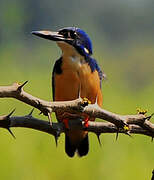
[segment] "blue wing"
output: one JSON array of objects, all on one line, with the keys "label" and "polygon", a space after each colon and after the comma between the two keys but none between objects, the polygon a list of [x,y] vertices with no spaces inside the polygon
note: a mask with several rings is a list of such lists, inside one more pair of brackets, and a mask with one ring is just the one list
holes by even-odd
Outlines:
[{"label": "blue wing", "polygon": [[106,79],[106,76],[104,72],[102,71],[97,62],[95,59],[89,56],[90,57],[86,57],[86,61],[89,65],[91,69],[92,73],[93,72],[96,70],[98,73],[100,80],[100,88],[102,85],[102,81],[105,77]]}]

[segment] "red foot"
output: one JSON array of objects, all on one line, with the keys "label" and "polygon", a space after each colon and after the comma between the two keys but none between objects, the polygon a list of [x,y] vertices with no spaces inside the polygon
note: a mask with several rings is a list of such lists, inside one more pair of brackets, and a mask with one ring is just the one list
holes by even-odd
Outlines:
[{"label": "red foot", "polygon": [[86,117],[84,120],[84,125],[87,129],[89,125],[88,120],[89,122],[89,117]]},{"label": "red foot", "polygon": [[63,119],[63,122],[66,129],[69,129],[69,126],[68,121],[70,120],[66,119]]}]

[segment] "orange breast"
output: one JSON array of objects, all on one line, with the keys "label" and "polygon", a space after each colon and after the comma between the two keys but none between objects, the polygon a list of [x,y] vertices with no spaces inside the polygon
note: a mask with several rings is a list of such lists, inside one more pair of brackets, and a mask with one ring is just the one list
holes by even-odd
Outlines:
[{"label": "orange breast", "polygon": [[[100,86],[100,79],[97,71],[91,72],[91,70],[88,64],[86,63],[84,64],[82,64],[79,69],[70,67],[67,64],[67,68],[65,68],[65,63],[62,67],[62,73],[60,74],[54,74],[54,86],[55,84],[54,91],[55,89],[54,97],[55,101],[64,101],[77,99],[79,95],[79,91],[80,91],[80,95],[83,99],[84,97],[88,98],[91,102],[92,104],[96,102],[96,97],[99,106],[102,106],[102,94]],[[56,115],[57,115],[57,119],[60,120],[60,116],[64,113],[62,112],[57,112]]]},{"label": "orange breast", "polygon": [[55,101],[62,101],[73,100],[78,98],[79,91],[82,98],[85,97],[89,99],[92,103],[95,103],[96,102],[96,98],[97,96],[97,101],[99,106],[103,105],[102,104],[102,95],[100,87],[100,80],[97,71],[91,72],[92,71],[88,72],[84,71],[85,67],[82,67],[83,71],[79,72],[78,71],[74,71],[71,69],[63,70],[62,74],[55,74],[54,78],[55,90]]},{"label": "orange breast", "polygon": [[55,89],[55,101],[62,101],[73,100],[77,98],[78,98],[78,94],[80,85],[80,82],[77,72],[72,72],[72,70],[66,70],[68,71],[63,71],[62,74],[56,74],[54,79]]},{"label": "orange breast", "polygon": [[[98,105],[101,106],[102,106],[102,94],[100,84],[100,79],[97,71],[91,72],[91,70],[87,70],[86,71],[87,67],[83,67],[88,65],[86,64],[84,65],[83,65],[82,69],[83,69],[80,74],[81,90],[81,95],[82,99],[84,97],[88,98],[91,102],[93,105],[96,101],[96,97],[97,99]],[[89,69],[90,67],[88,66]]]}]

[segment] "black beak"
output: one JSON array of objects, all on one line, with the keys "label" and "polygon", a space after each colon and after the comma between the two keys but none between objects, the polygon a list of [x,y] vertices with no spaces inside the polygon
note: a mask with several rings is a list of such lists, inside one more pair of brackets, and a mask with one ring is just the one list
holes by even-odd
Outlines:
[{"label": "black beak", "polygon": [[68,38],[67,38],[57,32],[47,31],[32,31],[31,33],[42,38],[44,38],[50,40],[57,41],[61,41],[68,42],[68,43],[74,39]]}]

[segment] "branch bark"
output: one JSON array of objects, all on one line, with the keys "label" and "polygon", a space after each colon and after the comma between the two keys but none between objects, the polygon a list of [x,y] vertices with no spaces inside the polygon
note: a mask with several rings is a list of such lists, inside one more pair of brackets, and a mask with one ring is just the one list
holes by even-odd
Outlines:
[{"label": "branch bark", "polygon": [[[48,121],[45,121],[40,119],[34,118],[30,113],[29,115],[23,116],[13,116],[11,117],[7,115],[1,116],[0,117],[0,127],[8,129],[8,128],[15,127],[20,127],[29,128],[47,133],[51,135],[58,136],[66,131],[65,127],[63,123],[53,123],[52,126],[50,125]],[[84,126],[83,120],[79,118],[74,120],[69,121],[69,128],[72,129],[79,129],[88,131],[96,134],[107,133],[117,133],[117,126],[114,125],[114,124],[107,122],[89,122],[89,125],[86,129]],[[129,126],[129,133],[132,134],[139,134],[146,135],[152,137],[153,137],[154,133],[142,128],[139,125],[131,124]],[[120,128],[118,133],[122,133],[128,135],[126,131],[124,129]],[[9,123],[8,124],[8,125],[5,124]]]},{"label": "branch bark", "polygon": [[[144,113],[140,113],[135,115],[121,115],[113,113],[101,108],[97,104],[87,104],[83,99],[79,97],[78,99],[72,101],[54,102],[50,102],[40,99],[29,94],[22,89],[27,82],[22,84],[16,83],[10,86],[0,86],[0,98],[14,98],[40,110],[44,115],[48,116],[49,113],[55,112],[58,110],[64,111],[72,113],[84,113],[89,115],[89,116],[102,119],[109,122],[89,122],[88,128],[84,128],[84,123],[81,118],[69,120],[69,128],[81,129],[98,134],[105,133],[123,133],[128,135],[133,134],[141,134],[149,136],[153,138],[154,136],[154,125],[149,121],[152,115],[147,117]],[[12,116],[10,115],[0,116],[0,127],[5,128],[9,130],[10,127],[23,127],[30,128],[48,133],[57,137],[62,133],[66,131],[66,130],[62,123],[53,123],[52,127],[48,122],[32,117],[32,112],[28,115],[24,116]]]}]

